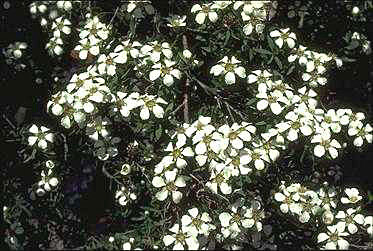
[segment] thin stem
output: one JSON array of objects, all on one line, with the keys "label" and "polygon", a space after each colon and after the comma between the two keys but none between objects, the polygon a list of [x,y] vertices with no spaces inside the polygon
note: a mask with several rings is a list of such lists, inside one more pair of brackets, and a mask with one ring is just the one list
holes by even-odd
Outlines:
[{"label": "thin stem", "polygon": [[[189,106],[188,108],[189,95],[188,95],[190,84],[190,79],[187,77],[186,77],[184,82],[183,83],[183,101],[184,107],[183,112],[184,118],[184,122],[189,123]],[[184,34],[182,37],[182,41],[184,49],[185,50],[189,49],[186,35]]]}]

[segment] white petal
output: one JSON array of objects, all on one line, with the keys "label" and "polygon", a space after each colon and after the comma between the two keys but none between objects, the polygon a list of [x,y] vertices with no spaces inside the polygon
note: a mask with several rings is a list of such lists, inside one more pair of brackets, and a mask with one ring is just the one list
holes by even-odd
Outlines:
[{"label": "white petal", "polygon": [[332,158],[334,159],[338,157],[338,153],[337,149],[336,149],[332,147],[330,149],[329,147],[329,152]]},{"label": "white petal", "polygon": [[83,106],[84,111],[88,113],[90,113],[94,111],[94,107],[92,103],[88,102],[86,102]]},{"label": "white petal", "polygon": [[174,203],[179,203],[182,198],[183,194],[181,192],[177,191],[173,191],[172,194],[172,196]]},{"label": "white petal", "polygon": [[153,112],[155,116],[155,117],[159,118],[163,118],[164,114],[164,111],[162,107],[158,105],[155,105],[153,108]]},{"label": "white petal", "polygon": [[258,110],[262,110],[266,109],[268,105],[268,101],[263,99],[264,100],[260,100],[257,104],[257,108]]},{"label": "white petal", "polygon": [[263,170],[265,166],[265,165],[263,161],[264,160],[258,159],[260,160],[255,160],[255,168],[259,170]]},{"label": "white petal", "polygon": [[163,83],[167,86],[171,86],[174,82],[174,81],[173,77],[169,74],[168,74],[164,76],[163,79]]},{"label": "white petal", "polygon": [[277,115],[281,113],[282,111],[282,107],[277,102],[275,103],[271,103],[270,106],[272,112]]},{"label": "white petal", "polygon": [[320,157],[322,157],[325,153],[325,148],[323,146],[319,145],[317,145],[316,147],[315,145],[314,152],[315,156]]},{"label": "white petal", "polygon": [[34,124],[30,127],[29,132],[32,133],[37,134],[39,132],[38,127]]},{"label": "white petal", "polygon": [[159,78],[159,77],[161,73],[162,72],[158,69],[156,70],[154,70],[150,72],[149,77],[150,80],[153,81]]},{"label": "white petal", "polygon": [[205,144],[201,142],[197,144],[195,148],[195,153],[199,155],[201,155],[205,153],[207,149]]},{"label": "white petal", "polygon": [[202,12],[201,12],[197,14],[195,19],[198,24],[203,24],[205,20],[206,16],[206,14]]},{"label": "white petal", "polygon": [[165,246],[168,246],[172,244],[176,239],[171,235],[167,235],[163,237],[163,241]]},{"label": "white petal", "polygon": [[210,71],[210,73],[214,75],[214,76],[218,76],[224,71],[224,67],[219,64],[214,66],[213,66]]},{"label": "white petal", "polygon": [[158,200],[160,201],[164,201],[168,196],[168,191],[165,189],[162,190],[156,193],[156,195],[155,195]]},{"label": "white petal", "polygon": [[146,120],[149,119],[150,116],[149,109],[145,107],[143,107],[140,112],[140,116],[142,120]]},{"label": "white petal", "polygon": [[214,23],[215,22],[218,20],[218,16],[216,12],[209,12],[208,17],[210,21]]},{"label": "white petal", "polygon": [[281,48],[282,48],[283,44],[283,39],[281,38],[279,38],[275,40],[276,45]]},{"label": "white petal", "polygon": [[229,84],[234,84],[235,82],[235,74],[232,72],[228,72],[225,76],[225,80],[226,84],[231,85]]},{"label": "white petal", "polygon": [[38,147],[40,147],[42,149],[46,149],[47,147],[47,142],[43,139],[38,142]]},{"label": "white petal", "polygon": [[166,185],[164,181],[161,177],[157,176],[155,176],[152,181],[152,185],[155,187],[159,188],[164,186]]},{"label": "white petal", "polygon": [[36,142],[38,138],[35,136],[32,136],[28,137],[28,142],[30,146],[34,145]]},{"label": "white petal", "polygon": [[318,243],[322,242],[330,238],[329,237],[326,233],[320,233],[317,238],[318,239]]},{"label": "white petal", "polygon": [[223,212],[225,213],[221,213],[219,216],[219,219],[221,223],[221,226],[226,227],[228,227],[230,224],[230,220],[232,217],[229,213]]}]

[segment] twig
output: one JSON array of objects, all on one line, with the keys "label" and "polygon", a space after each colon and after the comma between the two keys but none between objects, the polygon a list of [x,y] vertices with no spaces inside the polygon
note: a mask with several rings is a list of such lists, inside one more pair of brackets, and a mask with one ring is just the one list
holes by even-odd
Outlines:
[{"label": "twig", "polygon": [[[183,84],[183,101],[184,107],[183,112],[184,118],[184,122],[189,123],[189,109],[188,105],[189,95],[188,95],[190,84],[190,80],[187,76]],[[184,34],[182,37],[182,41],[184,50],[187,50],[188,48],[188,44],[186,35]]]},{"label": "twig", "polygon": [[108,26],[110,27],[115,17],[116,16],[119,9],[119,7],[117,7],[113,16],[110,21]]},{"label": "twig", "polygon": [[3,117],[7,122],[13,129],[14,131],[16,128],[10,120],[3,114],[2,117],[3,115]]},{"label": "twig", "polygon": [[65,135],[61,133],[62,139],[63,137],[64,145],[64,160],[67,161],[67,157],[68,147],[66,137]]},{"label": "twig", "polygon": [[171,114],[173,115],[174,114],[181,108],[184,106],[185,102],[185,100],[183,103],[178,106],[175,110],[170,113]]}]

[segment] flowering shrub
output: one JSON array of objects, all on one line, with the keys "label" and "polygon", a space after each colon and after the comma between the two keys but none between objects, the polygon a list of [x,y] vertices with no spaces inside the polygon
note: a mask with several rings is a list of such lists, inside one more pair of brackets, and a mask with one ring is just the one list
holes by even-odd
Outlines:
[{"label": "flowering shrub", "polygon": [[[69,195],[69,179],[75,168],[83,170],[78,182],[82,191],[91,182],[96,168],[110,180],[111,201],[114,205],[110,217],[126,218],[126,223],[98,235],[82,232],[83,248],[134,249],[230,249],[253,248],[274,250],[290,244],[300,248],[343,249],[372,245],[372,217],[366,207],[368,201],[366,191],[338,181],[342,175],[334,170],[326,170],[325,163],[331,167],[351,148],[363,150],[373,142],[373,130],[367,112],[344,105],[334,106],[324,100],[330,70],[337,71],[351,63],[352,50],[362,47],[354,53],[371,54],[370,42],[363,33],[346,34],[346,53],[325,51],[311,47],[301,33],[312,7],[311,3],[303,5],[297,0],[294,5],[283,6],[276,1],[206,1],[191,4],[184,1],[172,1],[165,17],[163,7],[149,1],[127,1],[106,12],[104,4],[80,1],[35,1],[28,6],[32,17],[40,22],[49,39],[45,47],[51,57],[74,62],[63,77],[54,76],[47,102],[42,106],[51,122],[37,121],[21,126],[25,119],[16,114],[17,129],[4,115],[7,123],[17,131],[14,135],[29,155],[22,161],[37,169],[39,180],[28,188],[26,195],[37,204],[53,200],[50,208],[57,208],[60,219],[75,213],[58,210]],[[6,240],[11,248],[24,247],[35,238],[26,235],[19,220],[23,211],[31,218],[31,211],[19,201],[27,201],[22,196],[6,201],[3,211],[7,227]],[[28,68],[14,63],[22,57],[27,44],[16,42],[3,51],[8,63],[16,69]],[[54,248],[73,248],[72,240],[67,244],[56,233],[57,224],[47,223],[48,231],[54,232]],[[297,29],[280,20],[281,14],[289,19],[300,18]],[[351,18],[357,18],[360,8],[351,10]],[[73,185],[73,195],[78,197],[78,185]],[[90,159],[92,168],[87,168],[84,158]],[[372,4],[359,7],[367,11],[372,9]],[[291,159],[292,164],[284,165],[286,159]],[[95,198],[95,205],[104,203]],[[44,242],[37,247],[45,248]]]}]

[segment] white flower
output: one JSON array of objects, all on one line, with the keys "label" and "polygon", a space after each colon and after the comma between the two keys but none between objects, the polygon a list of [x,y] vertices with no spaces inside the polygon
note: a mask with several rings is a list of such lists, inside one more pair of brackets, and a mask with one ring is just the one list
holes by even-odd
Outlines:
[{"label": "white flower", "polygon": [[[167,59],[170,64],[171,62],[173,66],[175,62],[169,61],[172,58],[173,54],[170,46],[169,43],[165,42],[161,43],[157,41],[153,41],[143,46],[140,51],[143,56],[149,56],[152,62],[156,63],[156,62],[160,61],[162,53]],[[166,66],[169,67],[167,64],[165,61]]]},{"label": "white flower", "polygon": [[251,74],[249,74],[247,79],[249,84],[256,82],[258,82],[258,84],[263,83],[265,83],[271,79],[272,74],[270,73],[266,70],[260,71],[262,70],[255,70],[251,72],[253,73]]},{"label": "white flower", "polygon": [[106,137],[110,134],[109,133],[106,128],[106,126],[111,124],[110,120],[107,118],[106,117],[102,118],[101,116],[96,116],[93,121],[87,124],[86,130],[86,134],[89,135],[90,138],[97,141],[100,135],[105,138]]},{"label": "white flower", "polygon": [[270,32],[270,37],[277,38],[275,41],[276,45],[281,48],[282,48],[284,41],[285,40],[289,48],[293,48],[295,46],[296,36],[294,33],[290,32],[289,33],[290,28],[286,28],[286,29],[275,30]]},{"label": "white flower", "polygon": [[193,133],[199,134],[203,132],[207,134],[208,134],[212,133],[215,129],[212,125],[208,124],[211,122],[211,118],[209,117],[199,116],[198,120],[197,120],[194,122],[186,129],[185,134],[189,137],[191,137]]},{"label": "white flower", "polygon": [[260,99],[257,104],[257,109],[261,111],[266,109],[269,106],[272,112],[276,115],[280,114],[284,108],[280,105],[279,101],[280,102],[284,104],[288,104],[289,103],[288,99],[284,97],[282,93],[278,90],[273,90],[269,95],[265,92],[260,92],[255,96]]},{"label": "white flower", "polygon": [[53,143],[54,134],[53,136],[53,134],[49,132],[49,129],[43,126],[40,127],[40,129],[34,124],[30,127],[29,132],[33,134],[33,136],[29,136],[28,138],[28,142],[30,146],[34,145],[37,141],[38,143],[38,147],[44,150],[45,149],[47,148],[47,141]]},{"label": "white flower", "polygon": [[116,63],[114,59],[117,55],[116,53],[110,53],[110,54],[106,56],[107,55],[102,54],[99,56],[97,60],[98,66],[97,68],[99,73],[103,75],[106,74],[110,75],[111,76],[115,75],[116,71]]},{"label": "white flower", "polygon": [[349,248],[349,243],[341,237],[348,236],[348,233],[344,232],[345,230],[345,223],[343,222],[339,222],[335,225],[331,226],[327,226],[328,232],[329,233],[320,233],[317,238],[319,243],[326,241],[327,241],[324,247],[326,249],[336,249],[340,249],[344,250]]},{"label": "white flower", "polygon": [[99,49],[98,42],[100,41],[94,38],[90,37],[89,39],[85,38],[79,41],[80,44],[73,49],[79,51],[79,58],[83,60],[88,58],[88,52],[93,55],[95,56],[99,54]]},{"label": "white flower", "polygon": [[325,153],[327,151],[329,152],[330,156],[334,159],[338,157],[338,151],[337,149],[341,148],[341,145],[334,139],[330,140],[331,134],[327,131],[322,132],[322,133],[314,135],[311,141],[311,143],[320,143],[314,147],[314,152],[315,156],[320,157],[322,157]]},{"label": "white flower", "polygon": [[193,5],[191,9],[191,13],[193,13],[197,12],[197,14],[195,20],[200,25],[204,23],[207,16],[208,16],[209,20],[214,23],[218,20],[218,16],[216,12],[213,10],[219,8],[216,6],[212,5],[212,3],[208,3],[210,4],[202,4],[202,6],[198,4]]},{"label": "white flower", "polygon": [[262,231],[262,224],[260,221],[260,220],[265,218],[265,214],[263,209],[261,209],[261,205],[259,201],[255,200],[254,199],[251,203],[250,207],[249,207],[244,215],[244,216],[248,218],[249,219],[244,219],[242,222],[243,227],[246,227],[244,228],[255,226],[257,231],[259,232]]},{"label": "white flower", "polygon": [[177,191],[177,188],[184,187],[186,186],[185,180],[183,176],[180,176],[176,178],[177,174],[177,169],[175,169],[171,171],[165,171],[163,179],[161,176],[155,176],[152,181],[153,186],[157,188],[162,188],[162,190],[156,193],[155,197],[160,201],[164,201],[168,196],[170,193],[172,196],[172,198],[175,203],[179,203],[183,195],[181,192]]},{"label": "white flower", "polygon": [[186,166],[187,164],[185,157],[193,157],[194,155],[194,153],[191,147],[183,147],[179,146],[174,147],[172,143],[170,142],[164,151],[169,152],[171,153],[169,155],[164,157],[164,158],[168,158],[170,160],[162,160],[166,163],[170,163],[174,162],[178,168],[182,168]]},{"label": "white flower", "polygon": [[167,104],[167,102],[163,99],[161,97],[157,97],[153,95],[149,95],[145,94],[146,95],[141,96],[140,100],[142,101],[140,104],[141,109],[140,114],[140,119],[145,120],[149,119],[150,115],[150,111],[153,113],[156,118],[163,118],[164,114],[164,109],[158,104]]},{"label": "white flower", "polygon": [[206,236],[208,236],[210,231],[214,229],[216,227],[208,222],[211,222],[212,220],[208,213],[205,212],[201,214],[199,214],[198,208],[193,208],[188,210],[189,215],[183,215],[181,219],[183,229],[184,229],[191,234],[191,236],[197,237],[199,235],[197,234],[202,234]]},{"label": "white flower", "polygon": [[211,172],[210,181],[207,182],[206,185],[209,188],[215,193],[218,193],[218,186],[223,194],[231,194],[232,190],[231,186],[227,183],[231,175],[231,171],[228,169],[224,167],[226,166],[222,163],[219,163],[212,167]]},{"label": "white flower", "polygon": [[149,78],[152,82],[160,77],[164,78],[163,79],[163,83],[167,86],[171,86],[174,82],[174,77],[178,79],[181,79],[181,71],[177,69],[174,68],[175,63],[176,62],[165,59],[164,64],[160,63],[158,63],[152,66],[152,70],[149,74]]},{"label": "white flower", "polygon": [[114,52],[117,56],[114,58],[114,62],[121,64],[126,63],[127,61],[128,53],[132,58],[136,58],[139,57],[140,53],[139,49],[137,49],[137,47],[141,47],[141,44],[140,43],[136,41],[130,42],[130,40],[128,39],[121,44],[116,47],[115,46]]},{"label": "white flower", "polygon": [[186,26],[185,19],[186,21],[186,15],[181,16],[177,15],[173,15],[173,16],[170,17],[172,18],[168,18],[168,21],[171,22],[166,25],[169,27],[176,28]]},{"label": "white flower", "polygon": [[239,151],[232,149],[230,153],[230,157],[227,157],[225,163],[228,167],[232,169],[232,176],[245,175],[252,171],[252,169],[247,165],[252,161],[251,157],[248,153],[248,151],[244,149]]},{"label": "white flower", "polygon": [[357,210],[352,208],[350,208],[346,210],[347,214],[343,211],[339,211],[335,217],[335,218],[339,219],[347,225],[348,230],[351,234],[355,234],[358,230],[357,226],[354,224],[357,223],[361,225],[364,223],[364,216],[361,214],[355,214]]},{"label": "white flower", "polygon": [[57,37],[52,37],[48,43],[46,45],[46,49],[48,49],[49,53],[53,54],[53,53],[57,55],[61,55],[63,52],[63,47],[62,49],[63,42],[61,38]]},{"label": "white flower", "polygon": [[219,132],[223,133],[224,137],[229,141],[233,148],[238,149],[242,149],[244,145],[243,146],[243,142],[247,142],[251,140],[251,134],[253,134],[256,132],[256,128],[254,126],[250,125],[245,125],[245,127],[242,127],[235,123],[230,127],[226,125],[221,126],[218,130]]},{"label": "white flower", "polygon": [[180,230],[179,225],[180,224],[175,223],[173,227],[168,230],[173,233],[170,235],[166,235],[163,237],[163,241],[165,246],[168,246],[174,243],[173,250],[184,250],[186,245],[188,249],[193,250],[198,250],[199,246],[199,243],[196,237],[191,235],[183,226]]},{"label": "white flower", "polygon": [[213,74],[214,76],[218,76],[222,74],[226,75],[225,76],[225,83],[229,85],[236,83],[235,74],[242,78],[246,78],[246,73],[244,68],[241,66],[237,66],[242,62],[238,60],[233,56],[230,60],[229,60],[227,56],[223,56],[225,57],[219,61],[217,65],[213,66],[210,71],[210,74]]},{"label": "white flower", "polygon": [[369,237],[373,237],[373,216],[366,216],[364,220],[364,226],[368,226],[367,229],[367,233],[371,236]]},{"label": "white flower", "polygon": [[299,195],[295,194],[291,194],[288,190],[284,189],[283,188],[282,193],[279,192],[274,195],[274,199],[279,202],[283,202],[282,203],[280,206],[280,208],[281,212],[286,213],[290,212],[289,211],[295,214],[299,214],[301,211],[301,207],[299,203],[298,202],[300,198]]},{"label": "white flower", "polygon": [[80,38],[83,39],[89,37],[87,38],[92,39],[94,38],[100,40],[105,40],[108,38],[109,32],[109,31],[105,24],[100,22],[98,17],[96,16],[90,19],[89,19],[87,23],[81,31],[79,35]]},{"label": "white flower", "polygon": [[70,11],[72,8],[72,2],[70,1],[57,1],[57,3],[56,4],[59,9],[62,9],[66,11]]},{"label": "white flower", "polygon": [[259,148],[255,148],[252,150],[248,150],[248,154],[250,155],[256,169],[259,170],[263,170],[265,167],[265,162],[263,161],[270,162],[270,160],[268,157],[266,150],[265,150],[260,147]]},{"label": "white flower", "polygon": [[69,34],[71,33],[71,27],[70,29],[71,23],[68,19],[62,19],[62,17],[59,17],[54,21],[52,25],[52,29],[54,30],[53,35],[55,37],[60,37],[62,32],[68,35]]},{"label": "white flower", "polygon": [[373,128],[369,125],[371,124],[366,124],[364,128],[362,123],[359,123],[355,126],[357,127],[350,127],[348,130],[348,135],[351,136],[356,136],[356,137],[353,142],[353,143],[356,147],[360,147],[362,146],[364,142],[364,137],[368,143],[372,143],[373,139],[373,133],[372,135]]},{"label": "white flower", "polygon": [[343,197],[341,198],[341,202],[344,204],[352,203],[356,203],[362,199],[362,196],[359,195],[359,192],[357,188],[347,188],[346,187],[345,192],[348,197]]},{"label": "white flower", "polygon": [[118,199],[118,201],[121,206],[125,206],[131,201],[135,201],[137,198],[136,194],[133,193],[130,187],[128,187],[122,186],[120,190],[116,192],[115,197],[115,199]]},{"label": "white flower", "polygon": [[43,187],[45,191],[50,191],[52,188],[53,187],[57,186],[58,182],[58,179],[55,177],[51,177],[52,173],[52,170],[50,169],[48,169],[48,173],[46,174],[44,170],[41,172],[42,180],[38,182],[38,186],[40,187],[44,186]]}]

